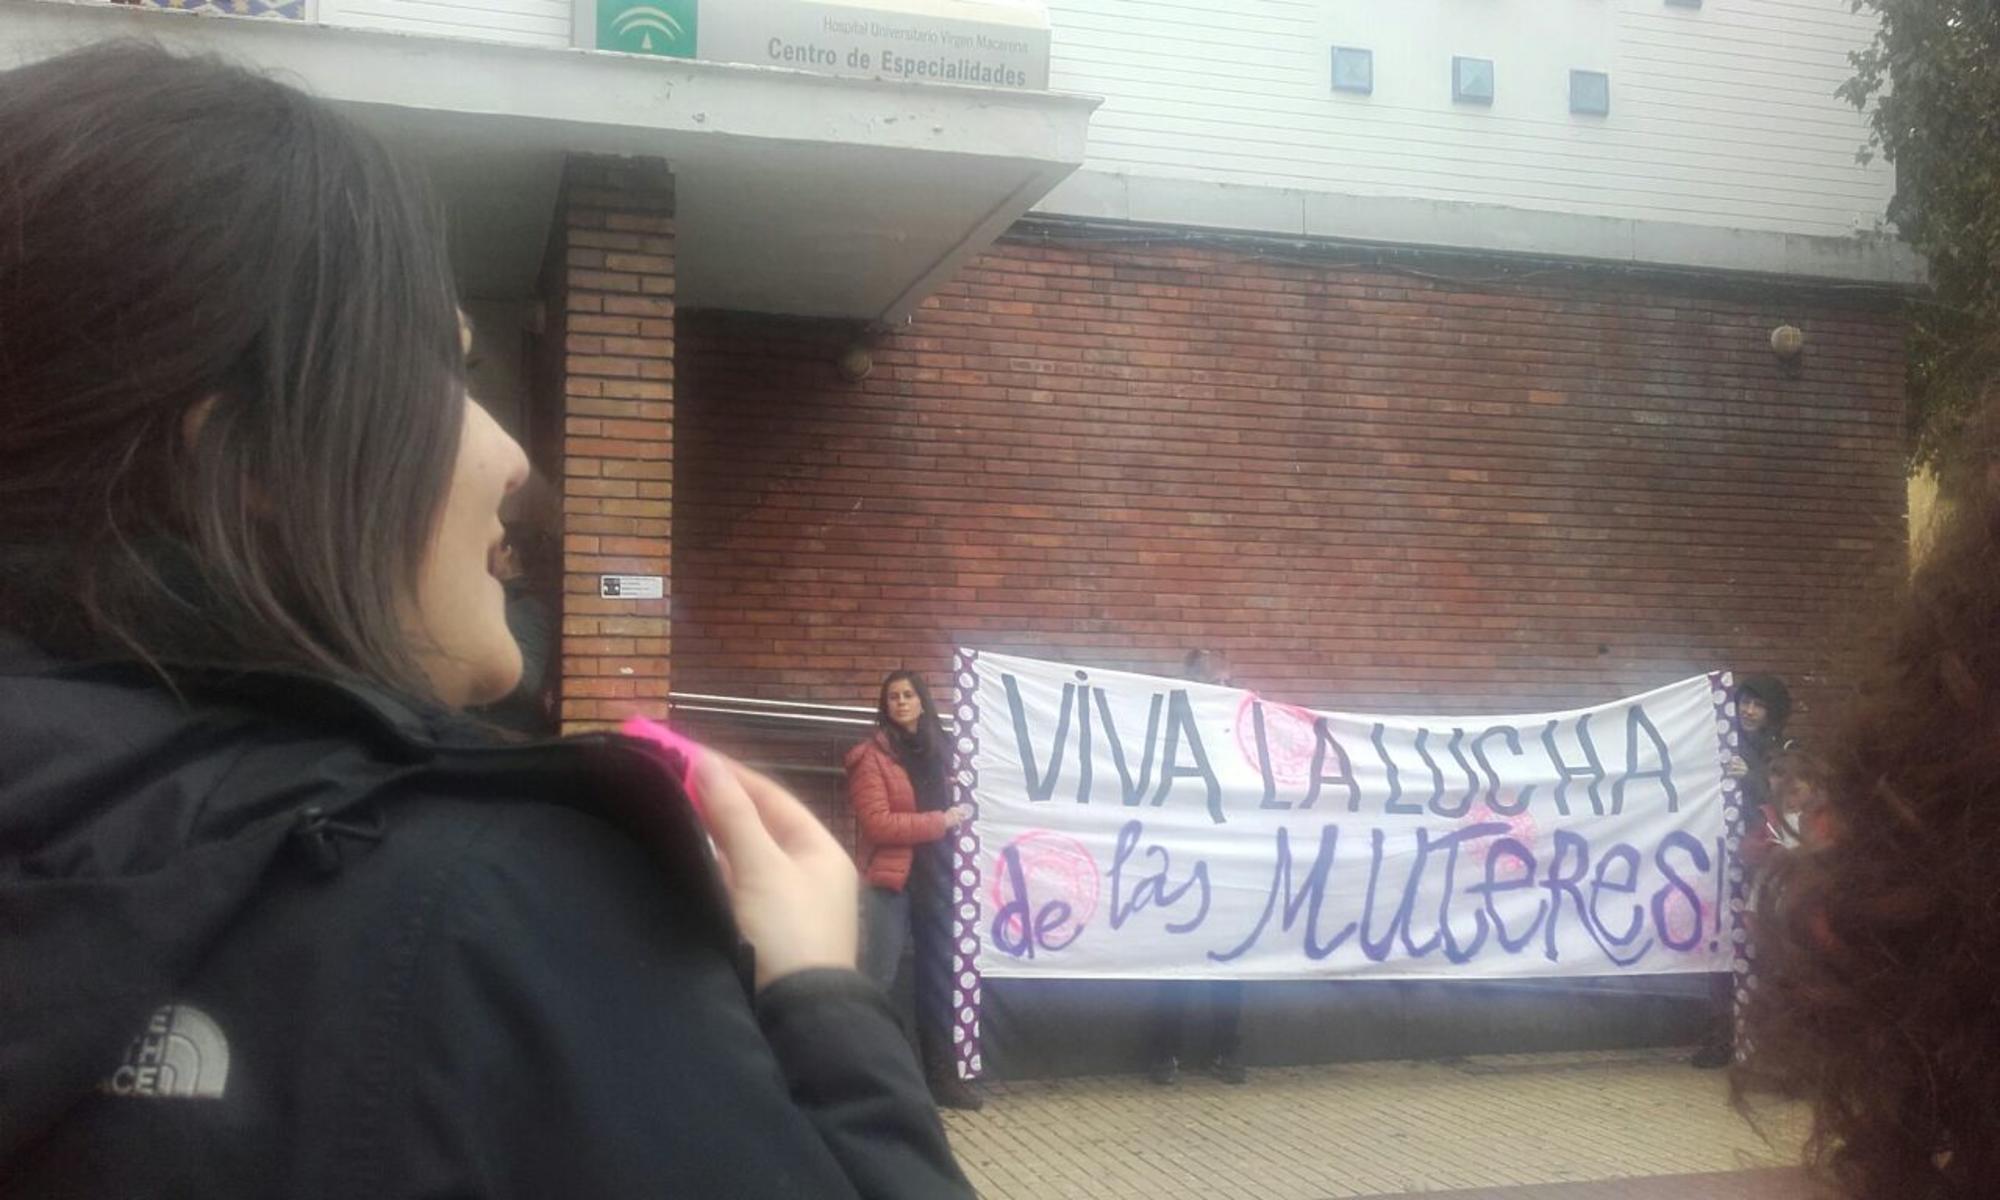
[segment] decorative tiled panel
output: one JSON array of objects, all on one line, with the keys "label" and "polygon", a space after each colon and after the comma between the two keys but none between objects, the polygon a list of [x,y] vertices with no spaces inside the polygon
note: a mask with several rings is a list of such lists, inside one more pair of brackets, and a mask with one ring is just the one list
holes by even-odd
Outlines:
[{"label": "decorative tiled panel", "polygon": [[303,21],[311,18],[313,0],[113,0],[131,6],[243,16]]}]

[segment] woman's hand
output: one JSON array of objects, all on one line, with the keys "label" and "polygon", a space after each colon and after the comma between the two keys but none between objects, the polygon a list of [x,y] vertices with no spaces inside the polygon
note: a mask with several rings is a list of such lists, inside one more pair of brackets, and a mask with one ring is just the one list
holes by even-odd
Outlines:
[{"label": "woman's hand", "polygon": [[956,830],[973,818],[973,811],[969,806],[960,804],[946,810],[947,830]]},{"label": "woman's hand", "polygon": [[1725,770],[1728,777],[1734,779],[1741,779],[1746,777],[1750,771],[1747,762],[1741,755],[1731,755]]},{"label": "woman's hand", "polygon": [[858,876],[846,852],[813,814],[776,782],[711,750],[701,750],[691,775],[699,813],[716,845],[737,922],[755,950],[755,987],[759,990],[788,975],[812,968],[855,968],[858,943]]}]

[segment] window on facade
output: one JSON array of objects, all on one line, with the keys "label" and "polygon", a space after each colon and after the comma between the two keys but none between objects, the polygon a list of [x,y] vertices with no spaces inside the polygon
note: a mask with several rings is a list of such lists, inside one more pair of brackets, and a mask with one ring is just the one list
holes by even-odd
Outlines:
[{"label": "window on facade", "polygon": [[1332,51],[1332,86],[1334,90],[1367,94],[1372,93],[1372,50],[1346,47],[1334,47]]},{"label": "window on facade", "polygon": [[1609,84],[1608,73],[1583,70],[1572,70],[1570,74],[1569,95],[1570,111],[1575,114],[1592,115],[1607,115],[1609,111]]},{"label": "window on facade", "polygon": [[1466,57],[1453,57],[1453,101],[1459,103],[1492,104],[1494,95],[1494,64],[1492,60]]}]

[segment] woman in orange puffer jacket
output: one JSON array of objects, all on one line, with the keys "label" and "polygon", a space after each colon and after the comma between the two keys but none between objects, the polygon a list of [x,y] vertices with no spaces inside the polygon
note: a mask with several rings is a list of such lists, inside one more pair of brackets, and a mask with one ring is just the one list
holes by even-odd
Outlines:
[{"label": "woman in orange puffer jacket", "polygon": [[914,944],[916,1027],[925,1073],[934,1099],[943,1107],[978,1109],[980,1097],[956,1075],[951,1043],[952,877],[950,834],[971,818],[970,808],[950,804],[950,745],[920,676],[901,669],[885,678],[878,697],[877,731],[846,754],[849,797],[858,827],[858,863],[864,879],[861,970],[887,989],[894,980],[905,947]]}]

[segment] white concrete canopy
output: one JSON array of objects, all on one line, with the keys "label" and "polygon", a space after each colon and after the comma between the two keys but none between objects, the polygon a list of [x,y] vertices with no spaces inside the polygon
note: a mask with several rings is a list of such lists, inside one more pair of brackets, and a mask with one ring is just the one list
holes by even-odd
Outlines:
[{"label": "white concrete canopy", "polygon": [[73,0],[0,0],[0,65],[20,64],[103,38],[138,36],[178,48],[217,53],[280,75],[343,107],[426,168],[452,210],[454,252],[469,294],[498,300],[533,295],[565,152],[664,157],[674,169],[678,210],[679,298],[681,305],[894,323],[906,318],[921,300],[1082,163],[1093,99],[1039,92],[837,78],[787,70],[334,28],[306,23],[202,16]]}]

